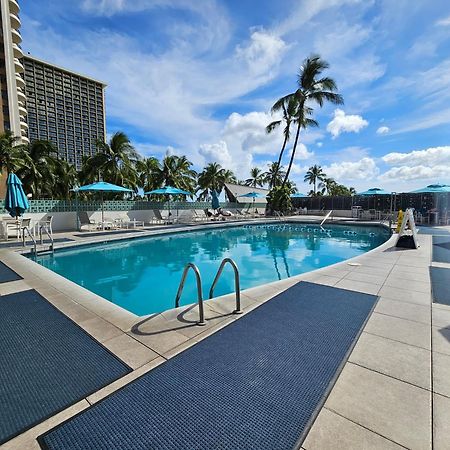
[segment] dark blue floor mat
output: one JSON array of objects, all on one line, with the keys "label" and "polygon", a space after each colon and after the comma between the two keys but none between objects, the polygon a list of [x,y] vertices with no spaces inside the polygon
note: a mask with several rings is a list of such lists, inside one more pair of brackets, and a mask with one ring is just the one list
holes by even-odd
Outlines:
[{"label": "dark blue floor mat", "polygon": [[435,262],[450,263],[450,235],[448,236],[433,236],[433,261]]},{"label": "dark blue floor mat", "polygon": [[101,388],[129,372],[130,368],[118,359],[74,323],[55,308],[34,290],[30,290],[0,297],[0,444]]},{"label": "dark blue floor mat", "polygon": [[370,295],[303,282],[289,289],[247,315],[180,354],[83,412],[40,437],[39,442],[43,448],[55,450],[69,449],[172,450],[280,450],[292,449],[299,443],[326,395],[378,297]]},{"label": "dark blue floor mat", "polygon": [[24,279],[20,276],[14,271],[7,266],[2,262],[0,262],[0,283],[15,281]]},{"label": "dark blue floor mat", "polygon": [[437,303],[443,304],[450,305],[450,269],[446,268],[434,267],[430,267],[430,274],[432,286],[433,301]]}]

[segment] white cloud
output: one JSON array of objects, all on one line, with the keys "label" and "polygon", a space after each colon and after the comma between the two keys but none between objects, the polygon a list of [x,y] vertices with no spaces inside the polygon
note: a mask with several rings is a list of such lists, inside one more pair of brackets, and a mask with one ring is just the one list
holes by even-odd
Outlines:
[{"label": "white cloud", "polygon": [[436,22],[436,25],[441,26],[450,26],[450,16],[447,17],[442,19],[441,19]]},{"label": "white cloud", "polygon": [[320,149],[323,145],[323,142],[317,142],[316,146],[317,145]]},{"label": "white cloud", "polygon": [[448,165],[444,165],[432,167],[420,165],[414,166],[409,166],[395,167],[387,171],[380,176],[380,180],[396,180],[403,181],[423,179],[433,181],[442,180],[447,180],[450,172],[450,164]]},{"label": "white cloud", "polygon": [[389,133],[390,129],[390,128],[386,126],[383,126],[379,127],[376,131],[376,133],[380,135]]},{"label": "white cloud", "polygon": [[375,162],[375,160],[369,157],[365,157],[358,161],[354,162],[349,162],[333,163],[329,166],[323,167],[324,172],[329,176],[341,182],[348,180],[362,180],[371,179],[379,175],[379,170]]},{"label": "white cloud", "polygon": [[[428,167],[438,169],[438,166],[450,166],[450,146],[442,146],[440,147],[433,147],[422,150],[416,150],[406,153],[392,152],[383,156],[382,159],[386,164],[393,166],[417,166],[424,165]],[[450,176],[450,172],[448,172],[446,176]]]},{"label": "white cloud", "polygon": [[347,115],[344,111],[340,109],[336,109],[334,112],[334,117],[331,122],[328,123],[327,127],[327,131],[332,134],[333,138],[336,138],[340,134],[344,132],[353,132],[357,133],[368,125],[368,121],[364,119],[359,115]]},{"label": "white cloud", "polygon": [[205,163],[216,162],[220,164],[223,167],[228,169],[233,167],[233,160],[232,156],[229,151],[226,142],[222,140],[217,143],[213,144],[205,144],[201,145],[199,151],[200,155],[204,157]]}]

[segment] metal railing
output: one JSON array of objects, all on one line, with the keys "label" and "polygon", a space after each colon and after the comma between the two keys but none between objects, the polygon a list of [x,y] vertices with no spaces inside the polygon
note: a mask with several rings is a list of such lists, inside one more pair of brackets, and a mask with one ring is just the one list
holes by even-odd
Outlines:
[{"label": "metal railing", "polygon": [[234,271],[235,279],[236,306],[236,310],[232,312],[235,314],[241,314],[242,312],[241,308],[240,289],[240,284],[239,271],[238,267],[234,261],[230,258],[226,258],[222,260],[222,261],[211,286],[209,293],[209,298],[212,299],[214,295],[214,290],[226,264],[229,263],[232,267]]},{"label": "metal railing", "polygon": [[204,317],[203,297],[201,276],[198,267],[192,263],[188,263],[185,267],[182,276],[178,289],[175,300],[175,307],[177,308],[179,307],[179,303],[185,283],[188,271],[191,269],[193,270],[196,277],[197,289],[198,304],[199,310],[199,321],[196,323],[201,326],[206,325]]},{"label": "metal railing", "polygon": [[34,255],[37,256],[37,244],[35,239],[29,228],[29,227],[24,226],[23,228],[22,226],[22,244],[24,248],[25,246],[26,233],[29,236],[33,243],[34,251]]},{"label": "metal railing", "polygon": [[326,214],[325,218],[321,221],[320,226],[322,226],[330,216],[332,214],[333,210],[331,210]]},{"label": "metal railing", "polygon": [[53,254],[54,252],[54,240],[52,235],[49,231],[46,224],[42,224],[39,228],[40,244],[43,245],[43,236],[42,229],[48,237],[50,241],[50,246],[49,248]]}]

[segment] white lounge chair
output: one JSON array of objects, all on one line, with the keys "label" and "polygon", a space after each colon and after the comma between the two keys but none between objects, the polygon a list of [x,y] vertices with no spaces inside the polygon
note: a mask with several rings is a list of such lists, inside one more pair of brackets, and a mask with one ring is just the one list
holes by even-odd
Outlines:
[{"label": "white lounge chair", "polygon": [[78,213],[78,217],[80,225],[80,230],[83,231],[83,226],[87,227],[88,231],[97,230],[101,228],[101,224],[92,219],[90,219],[88,213],[85,211],[79,211]]},{"label": "white lounge chair", "polygon": [[139,226],[143,227],[145,225],[144,221],[140,220],[132,219],[129,216],[126,212],[120,212],[118,217],[115,218],[114,221],[119,227],[128,229],[129,228],[135,228]]}]

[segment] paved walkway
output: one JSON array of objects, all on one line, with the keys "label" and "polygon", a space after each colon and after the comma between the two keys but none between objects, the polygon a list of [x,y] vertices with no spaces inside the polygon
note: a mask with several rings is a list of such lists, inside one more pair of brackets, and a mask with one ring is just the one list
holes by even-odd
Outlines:
[{"label": "paved walkway", "polygon": [[[402,250],[393,248],[393,239],[373,251],[348,261],[303,275],[243,291],[242,300],[245,313],[301,280],[379,295],[380,299],[360,338],[303,445],[303,449],[390,449],[401,448],[424,449],[446,449],[450,440],[450,306],[432,305],[429,272],[431,261],[431,235],[420,235],[420,250]],[[99,400],[110,393],[241,316],[233,316],[234,297],[230,295],[205,302],[207,327],[196,327],[197,307],[185,307],[142,318],[138,318],[107,301],[9,250],[0,250],[0,259],[23,276],[24,280],[0,284],[0,295],[33,287],[133,368],[133,372],[5,444],[4,449],[38,449],[35,437]]]}]

